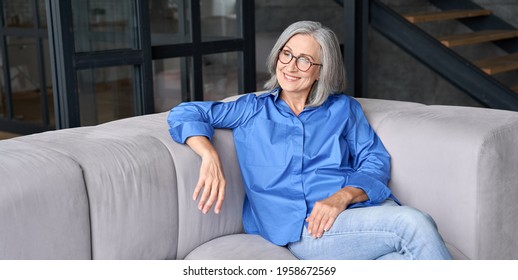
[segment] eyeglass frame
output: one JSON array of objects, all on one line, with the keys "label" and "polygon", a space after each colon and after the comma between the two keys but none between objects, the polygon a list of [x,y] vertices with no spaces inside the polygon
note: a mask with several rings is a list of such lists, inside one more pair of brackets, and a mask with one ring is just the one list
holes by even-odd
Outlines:
[{"label": "eyeglass frame", "polygon": [[[291,51],[283,49],[280,49],[278,53],[278,61],[283,64],[286,65],[290,64],[294,57],[296,59],[295,61],[295,65],[297,69],[303,72],[306,72],[310,70],[313,65],[322,66],[324,65],[322,64],[310,62],[308,58],[308,62],[310,63],[310,66],[305,70],[300,69],[298,65],[298,59],[302,57],[300,56],[298,57],[294,55],[293,54]],[[281,52],[282,52],[284,51],[288,52],[291,56],[290,60],[286,63],[282,61],[281,62],[280,56]]]}]

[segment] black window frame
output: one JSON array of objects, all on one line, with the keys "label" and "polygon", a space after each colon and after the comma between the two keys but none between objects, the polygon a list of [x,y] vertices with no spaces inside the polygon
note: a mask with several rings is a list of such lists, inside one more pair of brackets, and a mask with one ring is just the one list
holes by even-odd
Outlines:
[{"label": "black window frame", "polygon": [[202,55],[230,52],[242,52],[239,79],[239,91],[244,93],[256,91],[255,46],[255,0],[241,0],[239,7],[241,11],[241,38],[235,38],[217,41],[202,41],[200,0],[190,0],[192,42],[157,46],[151,46],[151,38],[149,12],[149,0],[135,0],[136,4],[138,33],[137,38],[140,49],[134,50],[117,50],[75,53],[73,30],[68,27],[73,26],[72,9],[71,1],[52,1],[46,0],[47,13],[53,77],[54,99],[56,114],[56,128],[62,128],[77,127],[81,125],[77,87],[77,71],[102,67],[129,65],[140,65],[140,72],[135,87],[141,91],[136,97],[136,115],[140,115],[154,113],[153,75],[152,68],[153,60],[183,57],[192,57],[192,92],[182,95],[182,101],[203,100],[203,71]]},{"label": "black window frame", "polygon": [[[47,90],[48,86],[46,78],[44,40],[48,39],[48,35],[47,28],[41,25],[41,16],[38,9],[39,1],[35,0],[30,1],[32,6],[33,26],[28,28],[24,28],[7,26],[5,16],[4,5],[4,1],[0,0],[0,54],[2,61],[2,72],[4,83],[2,91],[5,96],[5,107],[6,113],[3,118],[0,118],[0,130],[8,131],[20,134],[29,134],[47,131],[56,128],[51,123],[49,111],[49,99],[47,95]],[[11,79],[9,63],[9,55],[8,50],[7,37],[27,37],[36,40],[37,64],[39,75],[40,103],[41,123],[37,123],[17,120],[14,115],[14,107],[12,95]]]}]

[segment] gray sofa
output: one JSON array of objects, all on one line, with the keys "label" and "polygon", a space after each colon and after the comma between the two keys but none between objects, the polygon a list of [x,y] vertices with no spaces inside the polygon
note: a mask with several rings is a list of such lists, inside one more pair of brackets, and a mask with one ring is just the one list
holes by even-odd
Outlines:
[{"label": "gray sofa", "polygon": [[[0,259],[295,259],[286,248],[274,246],[258,236],[242,234],[241,213],[244,192],[230,131],[218,130],[213,142],[221,154],[228,185],[225,200],[221,214],[201,214],[191,196],[198,177],[199,158],[186,146],[175,143],[169,138],[165,112],[116,121],[96,126],[61,130],[0,141]],[[452,254],[458,259],[518,259],[518,119],[518,112],[450,106],[428,106],[415,103],[368,99],[360,99],[369,120],[392,156],[392,179],[389,185],[402,203],[420,208],[433,216]]]}]

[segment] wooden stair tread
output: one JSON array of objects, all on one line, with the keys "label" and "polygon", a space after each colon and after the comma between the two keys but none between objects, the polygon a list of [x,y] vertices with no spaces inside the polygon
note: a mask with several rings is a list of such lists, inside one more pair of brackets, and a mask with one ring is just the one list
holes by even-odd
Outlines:
[{"label": "wooden stair tread", "polygon": [[514,38],[518,37],[518,30],[485,30],[476,32],[460,34],[446,36],[438,38],[441,43],[448,47],[458,46],[472,44],[494,41],[498,40]]},{"label": "wooden stair tread", "polygon": [[451,10],[435,12],[422,12],[403,14],[404,17],[409,21],[413,23],[434,21],[467,18],[471,17],[486,16],[492,13],[490,10],[481,9],[477,10],[470,9],[472,10]]},{"label": "wooden stair tread", "polygon": [[491,75],[499,73],[518,69],[518,53],[513,53],[513,54],[497,57],[478,60],[474,62],[475,65],[483,70],[487,74]]}]

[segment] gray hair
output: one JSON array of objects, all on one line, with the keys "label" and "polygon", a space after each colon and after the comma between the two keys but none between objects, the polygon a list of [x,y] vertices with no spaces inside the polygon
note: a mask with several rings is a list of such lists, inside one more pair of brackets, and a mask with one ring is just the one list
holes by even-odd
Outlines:
[{"label": "gray hair", "polygon": [[324,103],[330,94],[340,93],[344,91],[346,87],[345,70],[343,64],[339,43],[335,33],[333,31],[317,22],[309,21],[300,21],[292,24],[285,29],[276,42],[269,55],[267,62],[267,67],[271,76],[269,80],[265,83],[264,88],[271,90],[280,87],[276,75],[276,69],[279,52],[290,39],[295,35],[299,34],[312,36],[320,46],[321,54],[321,64],[323,64],[321,68],[320,77],[314,84],[312,88],[306,106],[318,106]]}]

